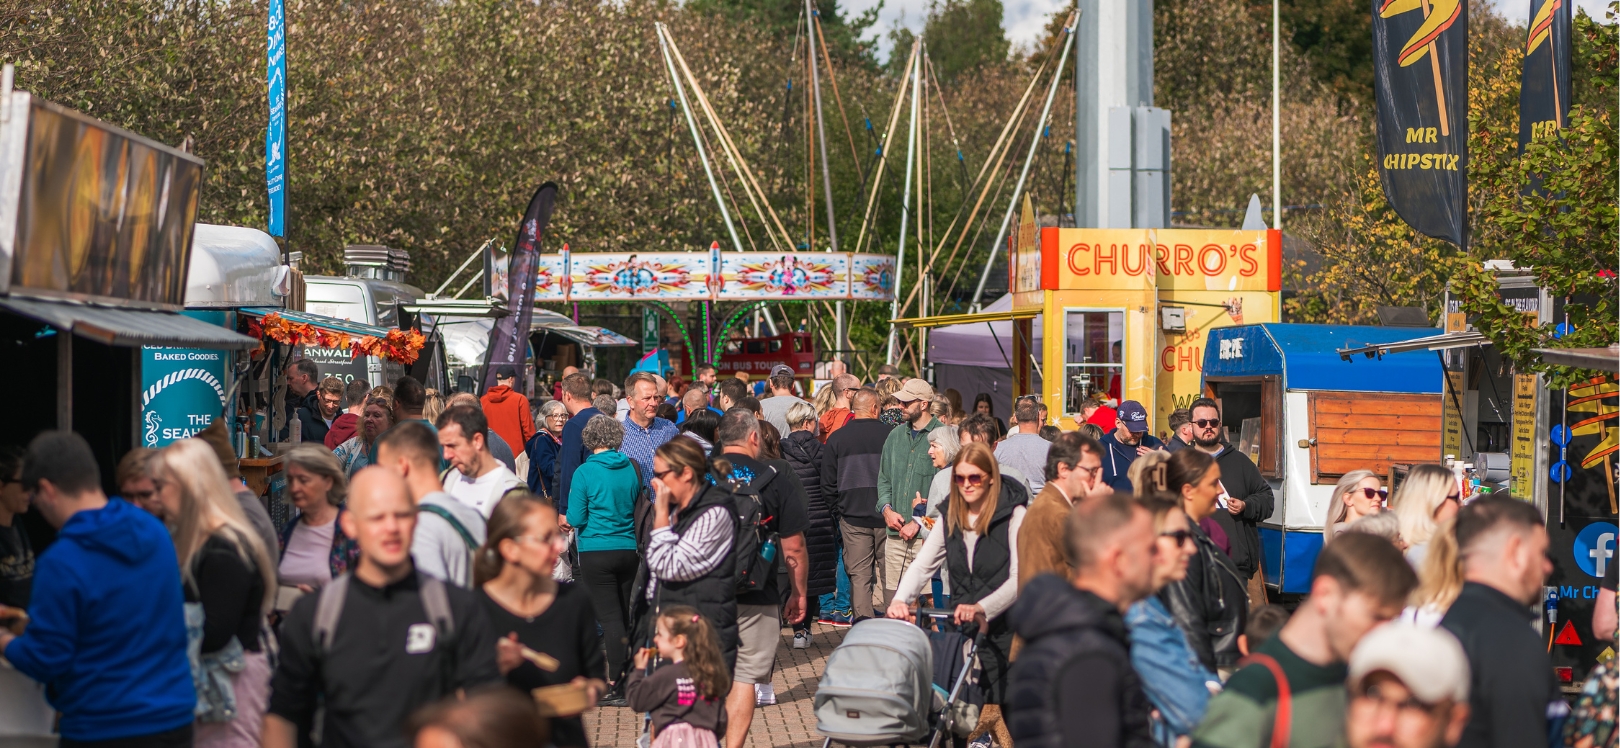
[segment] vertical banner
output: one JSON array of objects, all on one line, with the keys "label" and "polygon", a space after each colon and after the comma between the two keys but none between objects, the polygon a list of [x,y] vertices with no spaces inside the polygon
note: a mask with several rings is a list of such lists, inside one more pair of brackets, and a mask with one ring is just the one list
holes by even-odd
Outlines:
[{"label": "vertical banner", "polygon": [[1530,0],[1530,16],[1521,79],[1521,92],[1519,102],[1519,144],[1521,149],[1534,138],[1551,136],[1565,124],[1570,107],[1571,59],[1571,0]]},{"label": "vertical banner", "polygon": [[267,30],[267,86],[269,115],[265,144],[265,164],[269,209],[267,233],[279,237],[285,237],[286,138],[285,125],[286,114],[285,31],[283,0],[269,0]]},{"label": "vertical banner", "polygon": [[1377,137],[1381,183],[1387,199],[1398,215],[1419,233],[1465,247],[1467,240],[1467,0],[1372,0],[1372,18]]},{"label": "vertical banner", "polygon": [[1513,497],[1529,501],[1533,499],[1535,479],[1534,473],[1536,438],[1535,424],[1536,420],[1537,376],[1531,373],[1515,373],[1513,381],[1513,400],[1510,465],[1511,493]]},{"label": "vertical banner", "polygon": [[644,354],[657,350],[660,343],[660,314],[654,307],[644,306],[642,310],[643,328],[641,339],[641,347]]},{"label": "vertical banner", "polygon": [[508,257],[508,315],[497,320],[491,330],[481,393],[493,386],[496,369],[503,365],[522,367],[526,362],[528,351],[528,333],[532,318],[540,247],[554,207],[558,186],[553,182],[545,182],[533,195],[520,225],[513,251]]}]

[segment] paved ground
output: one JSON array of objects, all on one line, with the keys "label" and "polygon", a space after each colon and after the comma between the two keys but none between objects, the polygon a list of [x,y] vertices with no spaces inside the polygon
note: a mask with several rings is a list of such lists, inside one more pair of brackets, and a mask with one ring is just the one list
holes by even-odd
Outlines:
[{"label": "paved ground", "polygon": [[[813,698],[826,657],[841,642],[846,629],[814,624],[811,647],[801,650],[793,650],[791,631],[783,629],[773,679],[778,704],[756,708],[747,744],[751,748],[820,747],[823,740],[816,734],[813,710]],[[586,713],[585,724],[592,746],[634,746],[642,726],[642,716],[626,708],[602,708]]]}]

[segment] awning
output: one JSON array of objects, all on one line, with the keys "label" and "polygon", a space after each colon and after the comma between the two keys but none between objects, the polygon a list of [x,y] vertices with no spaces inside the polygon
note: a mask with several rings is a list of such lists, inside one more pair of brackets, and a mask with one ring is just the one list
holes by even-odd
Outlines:
[{"label": "awning", "polygon": [[1373,344],[1356,347],[1339,348],[1337,352],[1342,360],[1348,361],[1358,354],[1371,358],[1380,358],[1387,354],[1400,353],[1412,351],[1436,351],[1489,345],[1490,341],[1477,331],[1465,331],[1415,338],[1394,342]]},{"label": "awning", "polygon": [[593,326],[557,325],[531,326],[531,334],[536,331],[557,335],[586,346],[599,347],[630,346],[640,343],[606,328]]},{"label": "awning", "polygon": [[892,319],[890,324],[903,328],[929,328],[942,326],[994,322],[1035,318],[1042,312],[1038,309],[1026,309],[949,315],[942,315],[929,317]]},{"label": "awning", "polygon": [[405,311],[420,314],[424,313],[436,317],[481,318],[485,317],[496,318],[506,316],[509,312],[505,306],[496,304],[491,299],[475,300],[449,299],[438,299],[436,300],[424,300],[401,305]]},{"label": "awning", "polygon": [[259,341],[231,330],[176,313],[89,305],[75,302],[6,297],[0,299],[0,308],[107,345],[126,347],[148,346],[229,350],[258,348]]},{"label": "awning", "polygon": [[276,314],[289,321],[313,326],[325,330],[347,334],[353,336],[367,336],[381,338],[386,336],[391,329],[388,328],[297,311],[274,308],[253,307],[239,310],[241,313],[262,318],[270,314]]},{"label": "awning", "polygon": [[1616,372],[1620,372],[1620,345],[1603,348],[1533,349],[1545,362],[1556,365]]}]

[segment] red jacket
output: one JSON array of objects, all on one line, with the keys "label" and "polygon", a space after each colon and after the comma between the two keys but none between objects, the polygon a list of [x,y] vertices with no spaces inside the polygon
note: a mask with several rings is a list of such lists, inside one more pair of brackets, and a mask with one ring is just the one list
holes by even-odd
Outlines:
[{"label": "red jacket", "polygon": [[346,412],[341,412],[334,420],[323,441],[324,445],[329,449],[334,449],[358,433],[359,425],[359,416]]},{"label": "red jacket", "polygon": [[521,452],[528,441],[536,432],[529,400],[523,395],[506,386],[494,386],[481,399],[482,407],[491,428],[517,452]]}]

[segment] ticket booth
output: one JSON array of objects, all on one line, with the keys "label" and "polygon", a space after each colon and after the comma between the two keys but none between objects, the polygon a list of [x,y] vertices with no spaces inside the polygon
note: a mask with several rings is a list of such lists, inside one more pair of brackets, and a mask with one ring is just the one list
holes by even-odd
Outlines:
[{"label": "ticket booth", "polygon": [[[1241,324],[1278,321],[1280,311],[1281,233],[1274,230],[1104,229],[1034,228],[1027,214],[1012,264],[1014,335],[1014,389],[1041,394],[1053,421],[1065,429],[1076,429],[1081,404],[1095,391],[1120,400],[1137,400],[1150,410],[1152,432],[1168,437],[1167,418],[1172,410],[1188,405],[1201,394],[1200,377],[1209,330]],[[1039,313],[1043,323],[1041,367],[1038,373],[1026,348],[1032,339],[1032,317]]]}]

